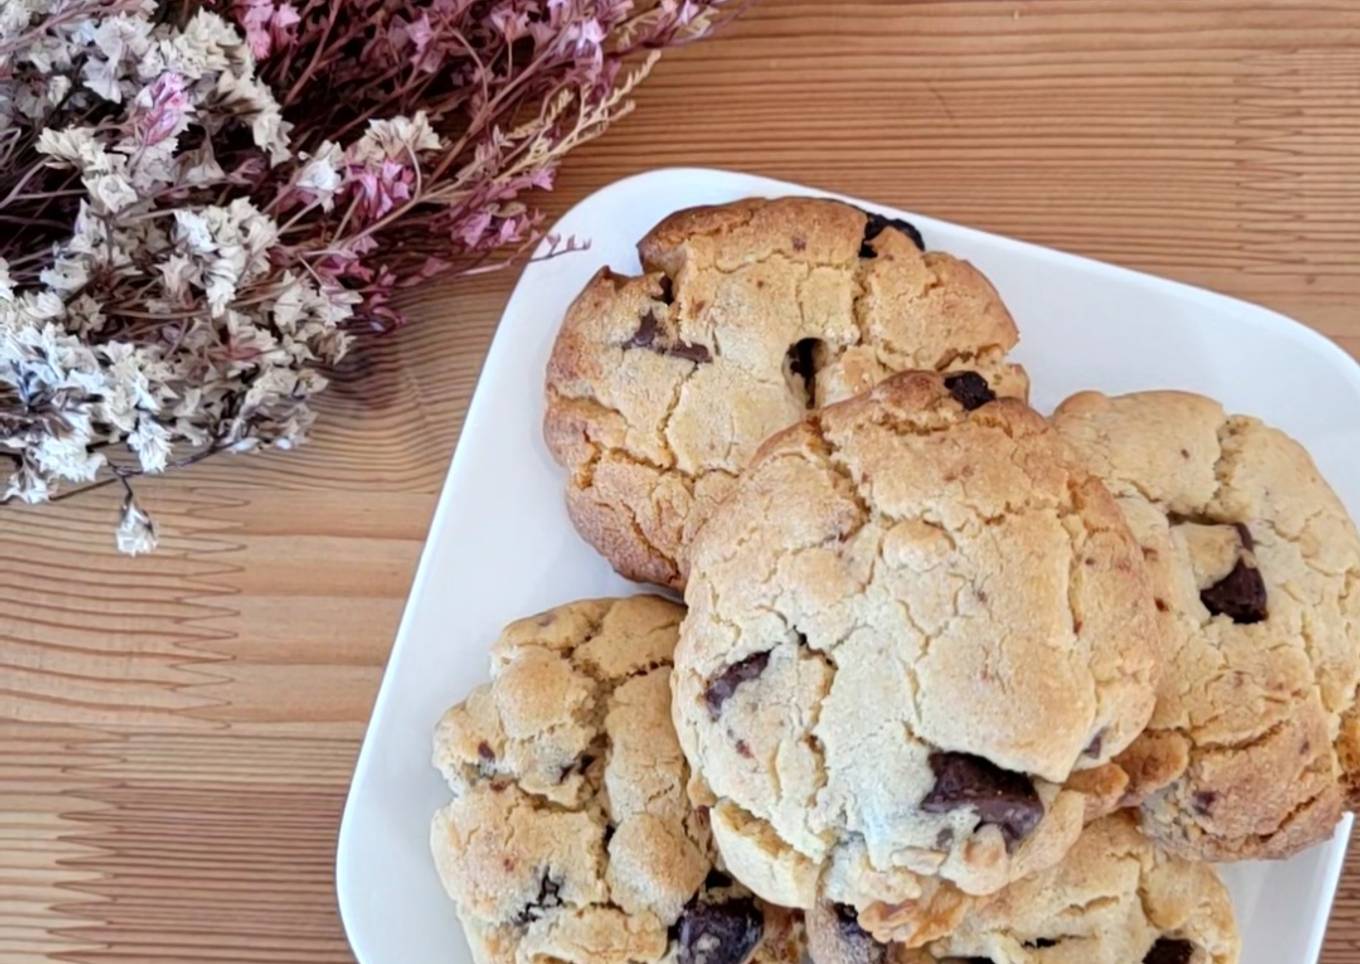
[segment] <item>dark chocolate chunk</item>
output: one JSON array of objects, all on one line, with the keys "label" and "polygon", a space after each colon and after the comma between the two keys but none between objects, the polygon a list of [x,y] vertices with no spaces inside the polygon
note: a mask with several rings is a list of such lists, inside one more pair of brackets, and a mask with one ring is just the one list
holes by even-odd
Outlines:
[{"label": "dark chocolate chunk", "polygon": [[1030,779],[1025,775],[1006,770],[979,756],[952,752],[932,753],[929,760],[936,782],[921,803],[923,811],[931,813],[946,813],[962,807],[973,807],[982,823],[997,825],[1009,847],[1024,838],[1038,825],[1044,813],[1043,805]]},{"label": "dark chocolate chunk", "polygon": [[633,348],[651,348],[659,331],[659,322],[654,312],[648,311],[640,319],[639,327],[632,337],[622,346],[626,349]]},{"label": "dark chocolate chunk", "polygon": [[1193,955],[1194,948],[1191,942],[1186,940],[1167,938],[1158,938],[1143,960],[1143,964],[1189,964]]},{"label": "dark chocolate chunk", "polygon": [[834,913],[839,942],[842,949],[841,959],[850,964],[883,964],[886,958],[887,947],[874,939],[859,923],[856,909],[850,904],[833,904],[832,909]]},{"label": "dark chocolate chunk", "polygon": [[763,914],[752,898],[742,897],[715,903],[692,900],[683,911],[675,931],[678,944],[677,961],[681,964],[742,964],[759,943],[763,934]]},{"label": "dark chocolate chunk", "polygon": [[815,408],[815,379],[825,344],[818,338],[804,338],[792,345],[786,354],[790,372],[801,379],[805,406],[808,410]]},{"label": "dark chocolate chunk", "polygon": [[1101,728],[1091,740],[1083,751],[1086,756],[1094,758],[1098,758],[1102,752],[1103,746],[1104,728]]},{"label": "dark chocolate chunk", "polygon": [[661,291],[659,300],[668,305],[673,304],[674,300],[673,287],[671,279],[664,275],[659,279],[659,283]]},{"label": "dark chocolate chunk", "polygon": [[487,742],[483,741],[478,744],[477,751],[480,758],[485,761],[490,762],[495,760],[495,753]]},{"label": "dark chocolate chunk", "polygon": [[837,903],[832,905],[838,924],[841,930],[852,933],[863,932],[858,922],[858,913],[853,905]]},{"label": "dark chocolate chunk", "polygon": [[659,353],[683,358],[699,364],[711,362],[712,357],[708,348],[702,345],[679,341],[669,344],[659,341],[658,336],[662,334],[659,321],[654,311],[648,311],[641,317],[638,329],[630,339],[622,345],[623,349],[645,348]]},{"label": "dark chocolate chunk", "polygon": [[723,705],[741,684],[758,677],[765,669],[769,660],[770,652],[760,652],[752,655],[730,666],[722,673],[711,681],[704,694],[710,713],[714,718],[718,716]]},{"label": "dark chocolate chunk", "polygon": [[1213,791],[1201,791],[1194,794],[1192,801],[1194,809],[1201,815],[1209,815],[1218,797],[1217,793]]},{"label": "dark chocolate chunk", "polygon": [[944,379],[944,385],[956,401],[966,410],[971,411],[995,400],[996,396],[984,378],[976,372],[966,371],[948,375]]},{"label": "dark chocolate chunk", "polygon": [[715,868],[710,870],[705,879],[703,886],[707,889],[717,889],[731,886],[733,882],[730,876]]},{"label": "dark chocolate chunk", "polygon": [[1238,559],[1232,570],[1223,579],[1200,593],[1201,601],[1213,615],[1225,614],[1238,624],[1253,624],[1265,620],[1268,615],[1266,589],[1259,570],[1246,564],[1244,560]]},{"label": "dark chocolate chunk", "polygon": [[539,894],[536,899],[527,904],[515,918],[514,923],[521,926],[525,926],[541,917],[546,910],[562,906],[563,902],[560,897],[560,891],[561,883],[552,879],[545,870],[541,879]]},{"label": "dark chocolate chunk", "polygon": [[580,755],[577,759],[561,768],[559,776],[559,782],[566,780],[573,772],[584,775],[596,758],[594,754],[587,752]]},{"label": "dark chocolate chunk", "polygon": [[699,344],[678,341],[664,349],[664,353],[674,356],[684,358],[697,364],[711,363],[712,357],[708,348]]},{"label": "dark chocolate chunk", "polygon": [[915,245],[920,251],[925,251],[926,247],[923,237],[916,227],[903,219],[893,218],[869,212],[859,253],[860,258],[871,258],[876,257],[876,253],[872,246],[868,243],[889,227],[893,227],[905,234]]}]

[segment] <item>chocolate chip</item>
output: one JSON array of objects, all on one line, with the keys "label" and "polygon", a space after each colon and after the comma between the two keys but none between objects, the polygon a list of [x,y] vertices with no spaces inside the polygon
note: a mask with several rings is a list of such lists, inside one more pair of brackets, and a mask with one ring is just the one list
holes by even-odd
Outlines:
[{"label": "chocolate chip", "polygon": [[1186,940],[1166,938],[1158,938],[1143,960],[1143,964],[1189,964],[1193,955],[1194,948],[1191,942]]},{"label": "chocolate chip", "polygon": [[966,371],[949,375],[944,378],[944,385],[956,401],[966,410],[971,411],[995,400],[996,396],[983,377],[976,372]]},{"label": "chocolate chip", "polygon": [[703,695],[711,715],[716,719],[723,705],[742,683],[755,679],[765,670],[770,656],[769,652],[760,652],[752,655],[730,666],[711,682]]},{"label": "chocolate chip", "polygon": [[886,958],[887,947],[876,940],[860,926],[856,910],[853,905],[843,904],[833,904],[832,908],[835,918],[839,942],[842,948],[841,959],[856,964],[882,964]]},{"label": "chocolate chip", "polygon": [[485,761],[490,762],[494,761],[496,758],[494,751],[487,742],[483,741],[478,744],[477,751],[480,758]]},{"label": "chocolate chip", "polygon": [[843,932],[852,933],[864,933],[858,922],[858,913],[854,906],[849,904],[836,903],[832,905],[837,921],[838,926]]},{"label": "chocolate chip", "polygon": [[1105,731],[1102,727],[1092,739],[1083,751],[1086,756],[1094,758],[1098,758],[1102,752],[1103,746],[1103,738]]},{"label": "chocolate chip", "polygon": [[731,886],[733,882],[730,876],[714,868],[709,871],[704,882],[704,888],[709,889],[718,889]]},{"label": "chocolate chip", "polygon": [[1199,593],[1202,602],[1213,615],[1228,615],[1235,624],[1253,624],[1265,620],[1268,615],[1266,589],[1259,570],[1246,564],[1244,560],[1238,559],[1232,570],[1222,580]]},{"label": "chocolate chip", "polygon": [[742,964],[759,943],[763,935],[763,914],[752,898],[742,897],[715,903],[692,900],[683,911],[675,931],[678,944],[677,964]]},{"label": "chocolate chip", "polygon": [[661,333],[660,324],[654,311],[648,311],[641,317],[638,329],[630,339],[621,346],[624,350],[643,348],[667,355],[684,358],[697,364],[708,363],[713,359],[708,348],[702,345],[679,341],[669,344],[657,341]]},{"label": "chocolate chip", "polygon": [[834,912],[838,929],[843,940],[856,943],[874,942],[868,932],[861,927],[858,920],[858,913],[854,905],[844,904],[833,904],[832,908]]},{"label": "chocolate chip", "polygon": [[923,237],[916,227],[903,219],[891,218],[876,213],[868,213],[868,219],[866,223],[859,255],[862,258],[876,258],[876,252],[868,243],[889,227],[895,228],[907,236],[919,250],[925,251],[926,247]]},{"label": "chocolate chip", "polygon": [[738,739],[736,742],[735,747],[739,755],[747,759],[753,758],[752,752],[749,746],[745,740]]},{"label": "chocolate chip", "polygon": [[922,802],[922,809],[929,813],[946,813],[962,807],[973,807],[983,824],[992,824],[998,826],[1008,847],[1025,838],[1038,824],[1044,813],[1043,805],[1030,779],[1025,775],[1006,770],[979,756],[952,752],[932,753],[929,760],[936,782]]},{"label": "chocolate chip", "polygon": [[638,329],[630,339],[624,343],[624,348],[651,348],[659,331],[659,322],[654,312],[648,311],[641,317]]},{"label": "chocolate chip", "polygon": [[948,849],[952,844],[954,837],[954,830],[948,826],[938,831],[935,842],[936,849],[943,850]]},{"label": "chocolate chip", "polygon": [[1213,791],[1201,791],[1194,794],[1192,801],[1194,809],[1201,815],[1209,815],[1218,797],[1217,793]]},{"label": "chocolate chip", "polygon": [[698,364],[711,363],[712,357],[708,348],[700,344],[677,342],[665,349],[666,354],[687,359]]},{"label": "chocolate chip", "polygon": [[820,339],[806,338],[800,340],[790,347],[786,355],[790,373],[799,377],[801,381],[805,406],[808,410],[815,408],[815,379],[824,350],[824,344]]},{"label": "chocolate chip", "polygon": [[594,754],[586,752],[580,755],[577,759],[561,768],[559,775],[559,782],[565,781],[573,772],[584,775],[596,758]]},{"label": "chocolate chip", "polygon": [[540,918],[546,910],[562,906],[563,902],[560,897],[560,891],[561,883],[550,878],[546,871],[541,878],[539,894],[536,899],[527,904],[513,920],[517,925],[524,926]]},{"label": "chocolate chip", "polygon": [[670,277],[663,275],[659,280],[660,292],[660,296],[659,300],[668,305],[673,304],[674,300],[673,287]]}]

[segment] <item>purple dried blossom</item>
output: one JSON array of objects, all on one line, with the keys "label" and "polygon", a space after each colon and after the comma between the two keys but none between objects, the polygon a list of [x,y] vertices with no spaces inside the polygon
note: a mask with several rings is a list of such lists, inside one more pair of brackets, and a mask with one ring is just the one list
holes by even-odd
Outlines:
[{"label": "purple dried blossom", "polygon": [[245,32],[247,41],[253,54],[258,58],[268,57],[272,52],[290,47],[296,39],[296,28],[301,18],[296,8],[290,3],[276,3],[271,0],[236,0],[231,11]]},{"label": "purple dried blossom", "polygon": [[179,132],[186,122],[193,107],[192,101],[186,92],[185,78],[174,72],[164,72],[149,86],[143,89],[135,99],[132,118],[138,140],[145,146],[152,146]]}]

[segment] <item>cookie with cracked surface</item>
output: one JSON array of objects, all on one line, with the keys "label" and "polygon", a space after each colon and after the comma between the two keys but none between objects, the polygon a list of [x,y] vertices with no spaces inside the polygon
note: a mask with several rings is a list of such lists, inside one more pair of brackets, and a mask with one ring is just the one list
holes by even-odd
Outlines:
[{"label": "cookie with cracked surface", "polygon": [[1148,732],[1123,758],[1132,779],[1131,800],[1140,801],[1145,832],[1181,854],[1216,860],[1284,857],[1329,836],[1347,800],[1356,803],[1360,754],[1360,542],[1352,520],[1300,444],[1253,418],[1229,414],[1214,400],[1183,392],[1148,392],[1116,397],[1087,392],[1070,398],[1055,411],[1053,424],[1116,495],[1148,561],[1164,631],[1167,670]]},{"label": "cookie with cracked surface", "polygon": [[[918,950],[882,949],[892,964],[1212,964],[1238,964],[1241,943],[1227,890],[1209,865],[1164,853],[1139,833],[1133,821],[1123,814],[1107,817],[1087,828],[1060,865],[1011,885],[996,898],[970,915],[952,935]],[[816,928],[821,920],[809,918],[809,941],[827,940]],[[842,964],[834,958],[814,957],[815,964]]]},{"label": "cookie with cracked surface", "polygon": [[435,732],[434,760],[456,795],[432,820],[431,847],[439,874],[458,911],[478,964],[526,964],[547,960],[565,964],[748,964],[797,964],[802,958],[802,926],[793,915],[764,905],[717,868],[706,817],[691,807],[684,791],[689,772],[670,722],[668,679],[682,608],[654,596],[576,602],[509,625],[492,648],[493,678],[444,715]]},{"label": "cookie with cracked surface", "polygon": [[[1105,487],[1075,462],[1045,420],[1019,400],[980,397],[970,376],[917,372],[893,376],[868,393],[813,414],[767,441],[697,537],[673,679],[674,713],[682,747],[695,772],[690,795],[709,809],[715,836],[729,869],[760,896],[787,906],[812,908],[819,898],[855,906],[859,925],[879,939],[918,943],[947,934],[980,896],[1056,862],[1076,838],[1087,810],[1087,789],[1064,786],[1087,772],[1100,771],[1141,732],[1151,712],[1159,663],[1152,593],[1139,550]],[[1108,780],[1088,781],[1103,794]]]},{"label": "cookie with cracked surface", "polygon": [[839,202],[811,198],[755,199],[679,212],[656,226],[638,245],[646,274],[627,278],[601,270],[568,310],[547,366],[545,436],[554,458],[567,469],[566,500],[574,525],[624,576],[681,589],[687,576],[687,545],[712,505],[720,499],[761,441],[800,418],[808,408],[847,398],[895,372],[911,368],[976,370],[1001,394],[1025,396],[1028,385],[1023,370],[1004,359],[1017,340],[1016,326],[989,281],[971,265],[942,252],[922,250],[914,227]]}]

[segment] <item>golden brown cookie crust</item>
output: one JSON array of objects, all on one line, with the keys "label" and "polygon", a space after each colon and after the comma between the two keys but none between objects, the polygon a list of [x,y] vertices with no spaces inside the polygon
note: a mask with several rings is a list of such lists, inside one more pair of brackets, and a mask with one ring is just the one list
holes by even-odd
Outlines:
[{"label": "golden brown cookie crust", "polygon": [[1228,892],[1211,867],[1161,852],[1139,833],[1133,821],[1123,814],[1105,818],[1087,828],[1060,865],[1012,885],[967,918],[955,933],[918,951],[895,951],[894,964],[930,964],[982,958],[997,964],[1138,964],[1162,941],[1165,960],[1185,960],[1187,964],[1238,964],[1240,941]]},{"label": "golden brown cookie crust", "polygon": [[544,959],[573,964],[639,964],[672,961],[682,944],[716,934],[747,954],[726,958],[726,964],[798,964],[801,960],[801,929],[785,912],[759,905],[746,890],[718,871],[706,819],[686,799],[688,770],[670,722],[669,674],[682,608],[655,596],[571,603],[509,625],[492,649],[493,679],[446,713],[435,730],[434,761],[454,791],[454,800],[434,816],[430,844],[442,882],[454,902],[477,960],[483,964],[523,964]]},{"label": "golden brown cookie crust", "polygon": [[1065,401],[1054,414],[1054,424],[1116,495],[1145,554],[1157,593],[1168,667],[1149,732],[1122,759],[1132,775],[1130,802],[1141,803],[1144,829],[1164,845],[1189,856],[1220,860],[1286,856],[1329,836],[1357,782],[1357,687],[1360,683],[1360,539],[1350,518],[1301,445],[1255,419],[1226,413],[1218,403],[1200,395],[1167,391],[1111,397],[1088,391]]},{"label": "golden brown cookie crust", "polygon": [[763,439],[799,419],[809,407],[848,398],[896,371],[915,368],[979,370],[1000,394],[1026,396],[1024,370],[1004,360],[1018,338],[1014,323],[991,284],[973,266],[940,251],[921,252],[906,234],[892,226],[865,242],[867,216],[856,207],[820,198],[781,198],[683,210],[661,222],[638,244],[646,274],[627,278],[602,269],[568,310],[547,365],[545,439],[555,459],[568,470],[566,505],[577,528],[625,576],[681,589],[687,575],[686,548],[700,524]]},{"label": "golden brown cookie crust", "polygon": [[[987,894],[1057,861],[1077,836],[1086,811],[1086,794],[1063,786],[1076,772],[1103,767],[1141,732],[1151,712],[1158,665],[1152,594],[1137,546],[1104,486],[1074,462],[1046,421],[1018,400],[1002,398],[968,410],[954,395],[955,376],[916,372],[893,376],[869,393],[811,415],[767,441],[695,541],[686,619],[676,657],[673,709],[682,746],[696,773],[692,794],[710,810],[716,839],[729,867],[758,893],[776,902],[810,908],[819,896],[858,908],[860,922],[878,937],[917,942],[949,931],[966,909],[962,894]],[[1019,828],[940,789],[976,771],[1027,796],[1031,823]]]}]

